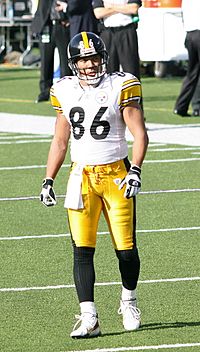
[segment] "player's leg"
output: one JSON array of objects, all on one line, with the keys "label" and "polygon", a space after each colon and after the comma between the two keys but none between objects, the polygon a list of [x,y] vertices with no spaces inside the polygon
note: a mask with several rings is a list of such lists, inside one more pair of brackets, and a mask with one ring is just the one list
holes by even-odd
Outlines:
[{"label": "player's leg", "polygon": [[[139,328],[140,324],[140,312],[136,305],[136,290],[140,269],[140,261],[136,244],[136,231],[135,227],[136,221],[136,209],[135,198],[129,199],[124,198],[124,190],[119,191],[117,188],[112,175],[108,179],[108,183],[107,192],[105,192],[104,212],[111,234],[113,243],[119,263],[119,268],[122,281],[122,292],[119,313],[123,315],[123,322],[125,330],[135,330]],[[117,169],[117,178],[123,178],[127,173],[125,165],[120,165],[120,169]]]},{"label": "player's leg", "polygon": [[72,237],[74,254],[74,263],[73,268],[74,280],[80,305],[81,314],[78,318],[77,325],[76,323],[70,336],[74,338],[80,338],[91,337],[100,335],[100,331],[96,308],[94,301],[94,285],[95,281],[94,256],[96,241],[96,235],[101,209],[102,208],[101,199],[90,191],[89,193],[83,195],[84,209],[76,210],[68,209],[68,216],[70,229]]},{"label": "player's leg", "polygon": [[40,75],[40,80],[39,84],[40,88],[40,93],[36,101],[37,102],[45,101],[49,100],[50,90],[51,87],[53,83],[53,70],[54,50],[55,48],[53,40],[47,43],[43,42],[41,38],[39,43],[41,60]]}]

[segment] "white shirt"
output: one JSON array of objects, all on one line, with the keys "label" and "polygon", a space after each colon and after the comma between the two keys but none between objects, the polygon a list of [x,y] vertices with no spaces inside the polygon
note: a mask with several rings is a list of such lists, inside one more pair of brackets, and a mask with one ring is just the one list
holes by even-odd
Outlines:
[{"label": "white shirt", "polygon": [[184,28],[186,32],[197,30],[200,30],[200,0],[182,0],[182,12],[183,16]]},{"label": "white shirt", "polygon": [[[133,16],[120,13],[116,13],[118,14],[111,15],[107,17],[104,18],[104,26],[107,27],[114,27],[125,26],[131,23],[132,23],[132,17]],[[128,4],[128,0],[104,0],[103,2],[108,4],[112,7],[114,5],[124,5]]]}]

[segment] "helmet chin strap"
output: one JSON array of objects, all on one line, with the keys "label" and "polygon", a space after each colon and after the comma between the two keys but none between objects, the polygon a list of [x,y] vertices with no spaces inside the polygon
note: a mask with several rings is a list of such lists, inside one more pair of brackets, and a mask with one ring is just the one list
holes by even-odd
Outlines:
[{"label": "helmet chin strap", "polygon": [[87,78],[90,76],[86,75],[78,75],[78,78],[83,81],[87,83],[87,85],[95,85],[99,83],[102,77],[102,76],[91,78]]},{"label": "helmet chin strap", "polygon": [[85,81],[87,84],[88,85],[97,85],[99,83],[106,72],[106,67],[104,63],[103,62],[100,66],[99,64],[98,70],[95,74],[95,76],[93,77],[89,75],[81,73],[77,66],[76,68],[76,74],[79,80]]},{"label": "helmet chin strap", "polygon": [[95,85],[99,83],[101,79],[105,72],[103,72],[102,67],[99,67],[99,70],[96,72],[94,77],[91,76],[86,74],[87,73],[81,73],[79,69],[76,66],[76,74],[79,80],[85,81],[88,85]]}]

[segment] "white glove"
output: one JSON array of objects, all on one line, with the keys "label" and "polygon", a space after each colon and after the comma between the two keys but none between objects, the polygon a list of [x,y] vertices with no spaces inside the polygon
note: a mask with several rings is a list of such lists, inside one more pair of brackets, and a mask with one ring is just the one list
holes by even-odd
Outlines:
[{"label": "white glove", "polygon": [[54,180],[51,178],[45,178],[43,181],[41,194],[40,195],[40,199],[42,203],[46,206],[51,206],[56,205],[56,197],[55,193],[53,189],[53,184]]},{"label": "white glove", "polygon": [[141,172],[141,168],[135,165],[132,165],[128,173],[124,179],[120,182],[119,186],[119,190],[121,190],[126,184],[126,188],[124,193],[124,197],[128,199],[136,195],[140,192],[141,186],[141,178],[140,176]]}]

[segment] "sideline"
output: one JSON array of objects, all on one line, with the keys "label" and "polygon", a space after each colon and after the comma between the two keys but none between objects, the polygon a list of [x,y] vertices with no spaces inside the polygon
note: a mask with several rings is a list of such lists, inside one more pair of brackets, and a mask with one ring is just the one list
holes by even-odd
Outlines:
[{"label": "sideline", "polygon": [[[147,128],[150,142],[173,144],[192,146],[200,146],[200,124],[176,125],[164,124],[146,123]],[[28,133],[35,134],[42,134],[53,135],[55,122],[56,117],[47,116],[25,115],[14,114],[4,113],[0,113],[0,132]],[[127,130],[127,140],[131,142],[132,137]]]}]

